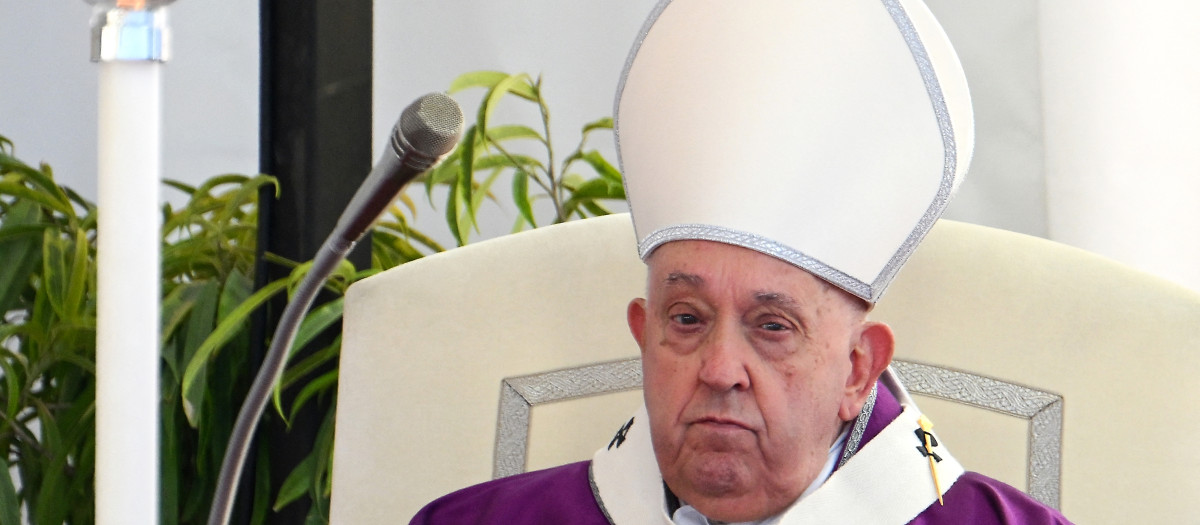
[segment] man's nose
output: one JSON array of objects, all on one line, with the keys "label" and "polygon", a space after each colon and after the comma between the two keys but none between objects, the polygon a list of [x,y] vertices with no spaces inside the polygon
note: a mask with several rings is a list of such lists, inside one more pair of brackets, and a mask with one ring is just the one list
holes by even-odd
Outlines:
[{"label": "man's nose", "polygon": [[699,375],[699,380],[714,390],[719,391],[749,389],[750,379],[747,367],[748,361],[754,351],[739,326],[731,322],[719,322],[704,343],[704,347],[699,354],[702,360]]}]

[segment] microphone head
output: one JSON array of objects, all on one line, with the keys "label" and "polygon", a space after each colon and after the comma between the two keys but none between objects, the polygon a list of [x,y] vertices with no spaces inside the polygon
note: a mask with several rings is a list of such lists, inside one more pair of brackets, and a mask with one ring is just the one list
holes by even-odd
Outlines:
[{"label": "microphone head", "polygon": [[454,149],[463,132],[463,114],[458,104],[450,97],[442,93],[431,93],[421,97],[404,109],[393,131],[392,143],[402,155],[406,151],[436,159],[448,153]]}]

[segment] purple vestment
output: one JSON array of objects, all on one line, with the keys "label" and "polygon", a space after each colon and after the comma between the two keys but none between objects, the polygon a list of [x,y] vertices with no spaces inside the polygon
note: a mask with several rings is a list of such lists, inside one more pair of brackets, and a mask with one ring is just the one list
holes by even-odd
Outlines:
[{"label": "purple vestment", "polygon": [[[430,503],[413,518],[411,524],[501,524],[512,525],[566,523],[586,525],[606,525],[610,523],[594,497],[589,478],[589,461],[498,479],[455,492]],[[1057,511],[1043,505],[1017,489],[977,473],[967,472],[960,477],[944,495],[945,506],[934,503],[909,523],[917,525],[1064,524],[1069,522]],[[876,403],[863,438],[864,446],[901,413],[901,406],[887,389],[881,385]]]}]

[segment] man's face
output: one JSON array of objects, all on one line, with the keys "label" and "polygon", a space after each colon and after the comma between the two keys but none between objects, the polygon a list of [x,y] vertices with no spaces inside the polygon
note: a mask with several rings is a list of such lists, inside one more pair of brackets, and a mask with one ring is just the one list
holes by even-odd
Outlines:
[{"label": "man's face", "polygon": [[803,492],[823,467],[829,448],[845,422],[855,417],[883,365],[878,364],[881,354],[862,348],[878,342],[878,329],[886,333],[886,362],[891,356],[891,334],[884,325],[865,322],[865,306],[795,266],[748,249],[706,241],[673,241],[658,248],[648,261],[647,299],[631,302],[628,314],[631,329],[642,350],[645,399],[649,415],[653,445],[661,473],[668,486],[681,499],[711,518],[729,521],[760,519],[780,512]]}]

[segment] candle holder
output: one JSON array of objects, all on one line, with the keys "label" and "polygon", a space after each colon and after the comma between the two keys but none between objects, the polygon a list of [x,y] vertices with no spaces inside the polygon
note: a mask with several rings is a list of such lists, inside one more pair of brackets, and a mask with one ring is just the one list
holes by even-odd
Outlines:
[{"label": "candle holder", "polygon": [[166,6],[175,0],[84,0],[95,6],[91,25],[91,62],[125,61],[148,61],[165,62],[169,57],[169,35]]}]

